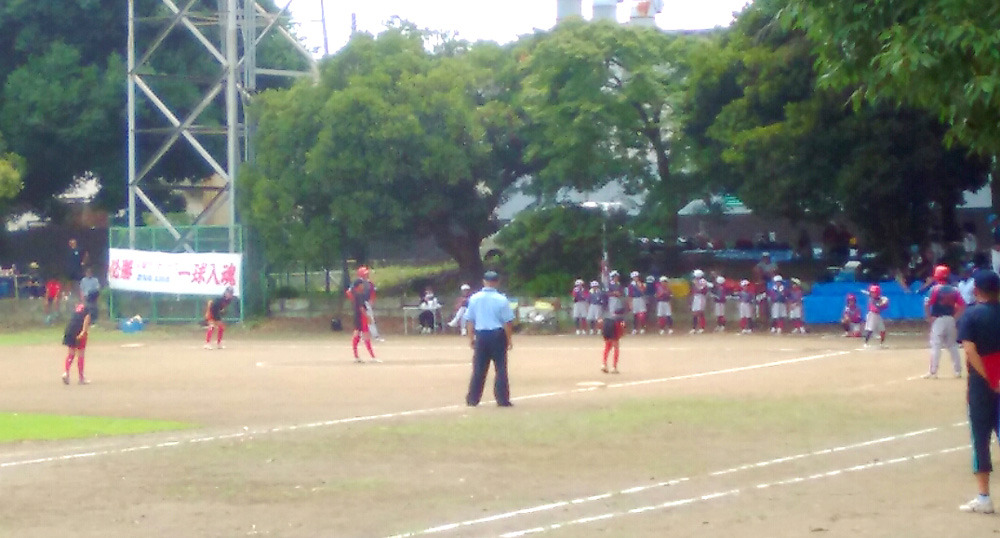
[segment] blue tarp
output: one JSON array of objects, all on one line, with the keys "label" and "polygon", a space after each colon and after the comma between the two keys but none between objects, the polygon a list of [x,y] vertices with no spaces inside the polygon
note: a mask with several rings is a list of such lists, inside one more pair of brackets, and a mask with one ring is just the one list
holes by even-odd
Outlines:
[{"label": "blue tarp", "polygon": [[[857,297],[859,306],[863,313],[867,312],[868,298],[862,291],[867,291],[870,284],[851,282],[835,282],[814,285],[810,294],[803,299],[804,316],[806,323],[839,323],[845,306],[847,293],[854,293]],[[924,300],[927,293],[919,293],[919,284],[914,284],[910,290],[904,290],[896,281],[880,282],[882,294],[890,300],[889,308],[883,312],[883,317],[887,319],[922,319],[924,315]]]}]

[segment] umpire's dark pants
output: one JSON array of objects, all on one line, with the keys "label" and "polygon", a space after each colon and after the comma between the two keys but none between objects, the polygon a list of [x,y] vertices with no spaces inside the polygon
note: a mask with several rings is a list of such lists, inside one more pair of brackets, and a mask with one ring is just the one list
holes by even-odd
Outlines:
[{"label": "umpire's dark pants", "polygon": [[508,375],[507,368],[507,344],[506,335],[503,329],[475,331],[475,343],[473,361],[473,369],[466,400],[469,406],[477,406],[481,399],[491,359],[495,365],[495,374],[494,395],[498,405],[505,406],[510,404]]}]

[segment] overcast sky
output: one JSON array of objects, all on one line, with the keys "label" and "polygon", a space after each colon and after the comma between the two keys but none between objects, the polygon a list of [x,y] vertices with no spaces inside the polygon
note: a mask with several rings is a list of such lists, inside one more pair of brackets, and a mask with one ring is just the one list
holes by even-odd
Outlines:
[{"label": "overcast sky", "polygon": [[[538,29],[549,29],[554,25],[556,16],[556,0],[509,0],[503,1],[471,0],[368,0],[363,2],[342,0],[292,0],[290,11],[309,47],[320,52],[323,46],[321,16],[321,2],[325,2],[330,51],[335,52],[347,42],[351,27],[351,14],[355,12],[359,30],[376,34],[383,28],[385,21],[397,15],[422,27],[437,30],[458,32],[459,37],[472,41],[489,40],[505,43]],[[749,0],[664,0],[664,10],[656,18],[658,26],[664,29],[702,29],[729,25],[733,19],[733,12],[740,11]],[[619,20],[628,20],[633,0],[627,0],[619,5]],[[583,0],[584,17],[590,18],[593,0]],[[278,0],[278,4],[283,7],[286,1]]]}]

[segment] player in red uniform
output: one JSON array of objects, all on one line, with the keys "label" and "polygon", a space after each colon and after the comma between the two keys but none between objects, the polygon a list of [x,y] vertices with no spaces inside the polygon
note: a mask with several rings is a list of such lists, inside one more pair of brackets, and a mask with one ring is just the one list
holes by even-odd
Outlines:
[{"label": "player in red uniform", "polygon": [[740,327],[741,331],[740,334],[750,334],[752,331],[752,320],[754,307],[756,300],[756,294],[752,284],[749,280],[745,279],[740,282],[740,290],[737,294],[739,305]]},{"label": "player in red uniform", "polygon": [[50,278],[45,285],[45,295],[46,301],[44,309],[46,323],[51,323],[52,319],[58,314],[59,308],[58,302],[61,289],[61,284],[59,280],[55,278]]},{"label": "player in red uniform", "polygon": [[647,307],[645,295],[646,291],[646,285],[644,284],[638,271],[632,271],[630,275],[630,282],[627,288],[626,292],[629,299],[632,312],[633,325],[632,334],[644,334],[646,325]]},{"label": "player in red uniform", "polygon": [[879,285],[870,285],[868,292],[869,297],[868,312],[866,318],[864,336],[866,346],[868,346],[870,338],[874,332],[879,333],[880,341],[880,345],[884,345],[886,330],[884,322],[881,313],[888,308],[889,302],[888,298],[881,295],[881,290]]},{"label": "player in red uniform", "polygon": [[726,281],[723,276],[718,276],[714,287],[710,291],[713,304],[713,312],[716,318],[717,325],[715,329],[716,332],[724,332],[726,329],[726,306],[727,296]]},{"label": "player in red uniform", "polygon": [[360,266],[357,272],[358,277],[346,294],[351,303],[354,320],[354,331],[352,339],[352,346],[355,362],[362,363],[358,353],[358,345],[363,338],[372,362],[382,362],[377,359],[372,347],[369,323],[369,309],[375,294],[374,287],[368,279],[370,272],[366,266]]},{"label": "player in red uniform", "polygon": [[804,316],[803,307],[804,291],[802,287],[801,282],[798,278],[792,278],[790,287],[787,294],[788,321],[792,328],[791,333],[796,333],[805,334]]},{"label": "player in red uniform", "polygon": [[709,291],[709,284],[704,277],[704,271],[697,269],[692,273],[693,279],[691,289],[691,298],[692,328],[690,333],[694,334],[703,332],[706,324],[705,311],[707,304],[707,298]]},{"label": "player in red uniform", "polygon": [[218,329],[217,339],[215,348],[220,349],[224,348],[222,341],[225,329],[225,324],[222,319],[225,310],[233,300],[234,296],[234,291],[232,287],[227,287],[224,291],[223,295],[214,299],[208,300],[205,316],[208,328],[206,334],[205,349],[214,349],[211,343],[212,335],[216,328]]},{"label": "player in red uniform", "polygon": [[70,369],[75,359],[77,363],[79,385],[90,384],[84,374],[85,362],[85,352],[89,330],[93,316],[93,307],[87,306],[96,303],[97,293],[95,292],[85,298],[85,303],[77,305],[64,331],[63,345],[67,346],[68,352],[64,364],[64,371],[62,375],[62,382],[68,385],[70,381]]},{"label": "player in red uniform", "polygon": [[942,347],[947,349],[951,357],[955,378],[961,377],[962,373],[961,361],[959,351],[956,320],[960,317],[966,305],[957,287],[953,286],[949,283],[950,269],[947,265],[940,265],[934,268],[933,277],[935,283],[925,301],[925,313],[930,324],[930,332],[929,336],[931,352],[929,372],[922,377],[926,379],[933,379],[937,378]]},{"label": "player in red uniform", "polygon": [[673,335],[672,305],[671,303],[672,295],[672,291],[669,285],[669,279],[665,276],[661,276],[655,287],[655,296],[657,307],[657,313],[660,331],[661,336],[667,331]]},{"label": "player in red uniform", "polygon": [[861,331],[862,315],[861,310],[857,304],[857,299],[855,294],[851,293],[846,296],[846,304],[841,321],[845,332],[843,337],[861,337]]}]

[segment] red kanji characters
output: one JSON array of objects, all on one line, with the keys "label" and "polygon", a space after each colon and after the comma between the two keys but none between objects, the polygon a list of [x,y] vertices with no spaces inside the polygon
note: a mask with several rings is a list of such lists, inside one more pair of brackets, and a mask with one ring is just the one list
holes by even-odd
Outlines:
[{"label": "red kanji characters", "polygon": [[236,268],[234,264],[228,264],[223,267],[221,278],[221,284],[229,286],[236,286]]},{"label": "red kanji characters", "polygon": [[108,272],[112,279],[116,279],[120,278],[121,272],[121,265],[119,260],[115,259],[110,261]]},{"label": "red kanji characters", "polygon": [[120,278],[125,280],[129,280],[132,278],[133,270],[133,260],[123,260],[121,264]]}]

